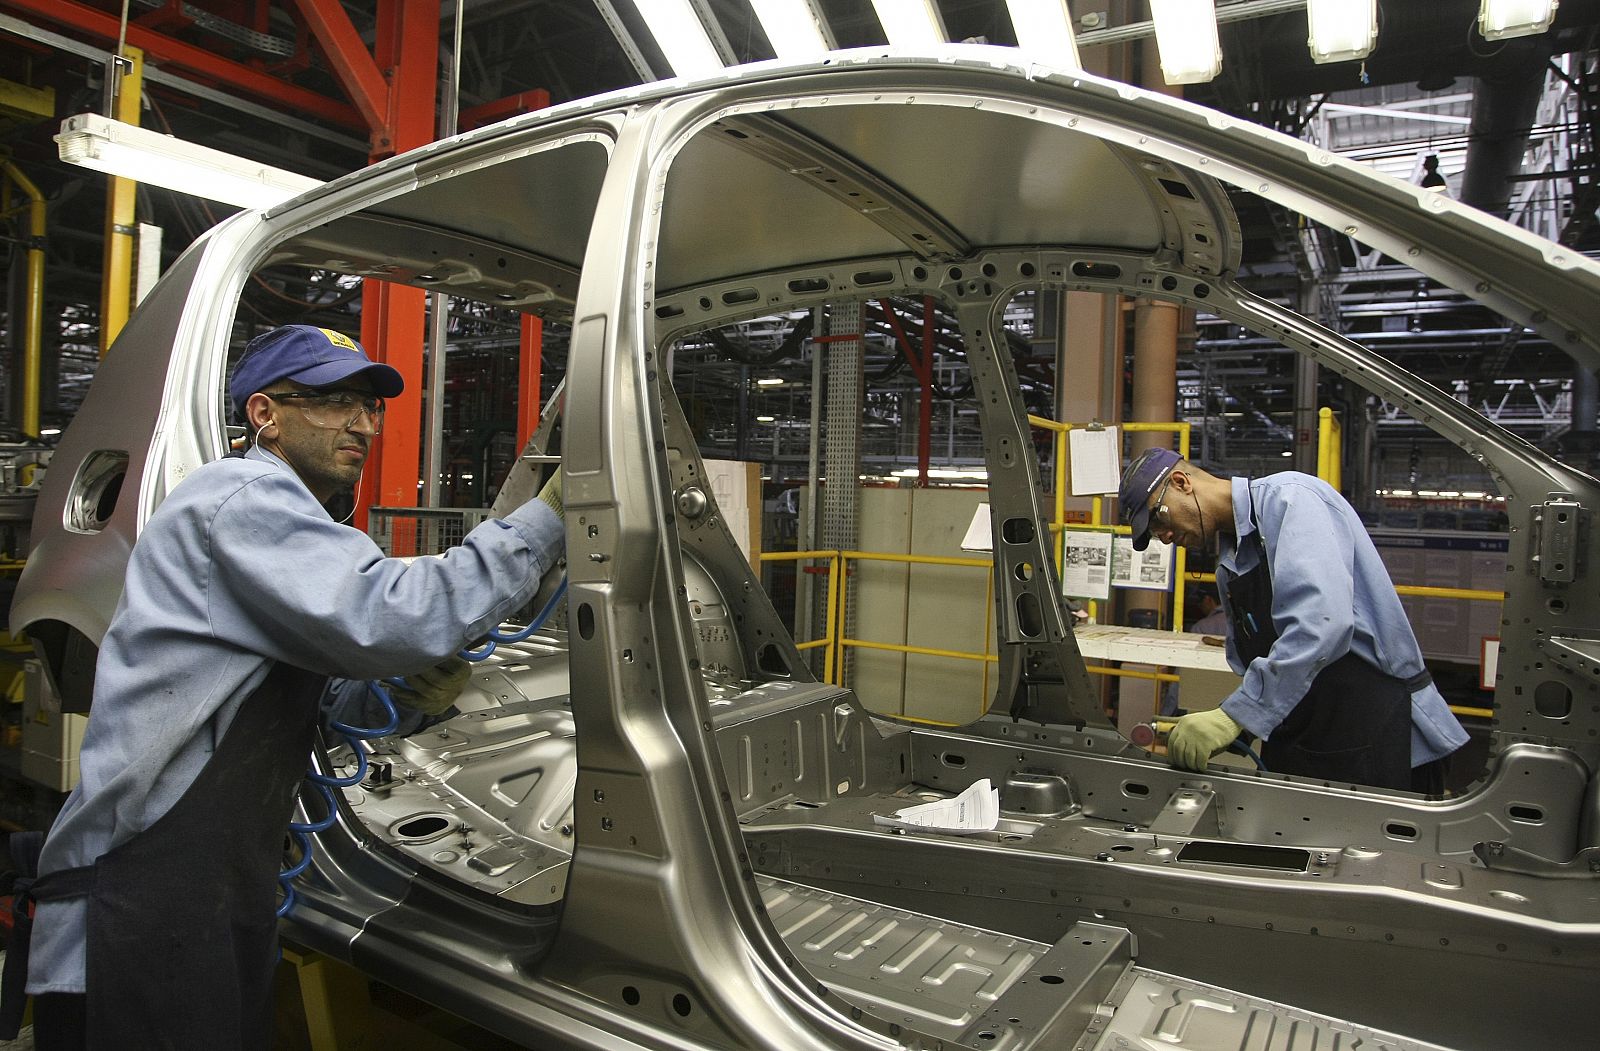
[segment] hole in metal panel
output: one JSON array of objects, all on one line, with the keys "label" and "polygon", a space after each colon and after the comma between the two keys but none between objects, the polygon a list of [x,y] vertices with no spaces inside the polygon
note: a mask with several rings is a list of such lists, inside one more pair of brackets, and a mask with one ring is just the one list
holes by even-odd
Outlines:
[{"label": "hole in metal panel", "polygon": [[1122,273],[1121,267],[1114,264],[1080,261],[1073,264],[1072,271],[1074,276],[1085,278],[1092,278],[1113,280],[1121,277]]},{"label": "hole in metal panel", "polygon": [[1167,192],[1176,197],[1191,200],[1195,199],[1193,192],[1186,184],[1175,180],[1160,178],[1156,179]]},{"label": "hole in metal panel", "polygon": [[891,283],[895,278],[895,273],[890,270],[859,271],[853,275],[854,284],[867,286]]},{"label": "hole in metal panel", "polygon": [[1032,543],[1036,535],[1036,527],[1032,520],[1025,518],[1009,518],[1002,523],[1001,530],[1002,539],[1007,543],[1014,544]]},{"label": "hole in metal panel", "polygon": [[1523,804],[1519,804],[1508,807],[1508,814],[1513,820],[1526,823],[1542,823],[1544,816],[1542,808]]},{"label": "hole in metal panel", "polygon": [[785,652],[777,645],[773,643],[767,643],[759,649],[757,657],[758,667],[767,675],[789,678],[793,676],[793,671],[789,664]]},{"label": "hole in metal panel", "polygon": [[947,766],[958,768],[966,766],[966,760],[963,754],[949,752],[941,753],[941,761]]},{"label": "hole in metal panel", "polygon": [[1419,834],[1416,827],[1407,823],[1391,821],[1384,825],[1384,830],[1387,835],[1398,839],[1415,840]]},{"label": "hole in metal panel", "polygon": [[721,300],[725,305],[739,305],[754,302],[760,298],[758,290],[752,287],[743,287],[745,288],[733,289],[722,293]]},{"label": "hole in metal panel", "polygon": [[1546,718],[1559,719],[1568,717],[1571,713],[1573,696],[1570,688],[1564,683],[1553,680],[1547,680],[1536,687],[1534,693],[1534,706],[1538,714]]},{"label": "hole in metal panel", "polygon": [[594,633],[595,623],[594,613],[591,604],[585,603],[580,605],[578,612],[578,624],[580,637],[586,640],[592,639]]},{"label": "hole in metal panel", "polygon": [[1015,603],[1018,630],[1024,637],[1037,638],[1043,633],[1044,623],[1041,607],[1038,598],[1029,592],[1017,596]]},{"label": "hole in metal panel", "polygon": [[1198,863],[1283,871],[1307,872],[1311,855],[1309,850],[1248,844],[1206,841],[1191,841],[1179,850],[1177,862]]}]

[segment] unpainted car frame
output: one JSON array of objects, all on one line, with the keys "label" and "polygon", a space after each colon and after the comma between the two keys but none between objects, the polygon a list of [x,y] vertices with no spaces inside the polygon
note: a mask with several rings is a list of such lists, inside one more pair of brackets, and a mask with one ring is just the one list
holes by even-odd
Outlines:
[{"label": "unpainted car frame", "polygon": [[[1239,235],[1224,182],[1361,240],[1539,332],[1588,369],[1600,365],[1600,269],[1577,253],[1255,125],[1126,85],[1030,64],[1001,50],[956,48],[934,55],[849,51],[817,64],[748,66],[699,83],[651,85],[516,118],[399,156],[272,209],[226,220],[176,262],[116,343],[53,460],[12,620],[31,634],[66,704],[83,708],[131,544],[160,499],[191,469],[227,451],[222,391],[241,286],[262,265],[302,264],[450,292],[571,322],[571,354],[561,419],[537,440],[564,457],[568,530],[568,625],[481,667],[459,720],[379,751],[392,782],[348,792],[286,927],[298,939],[514,1038],[572,1047],[1089,1047],[1137,1037],[1185,1047],[1239,1045],[1241,1024],[1263,1016],[1396,1046],[1581,1045],[1600,968],[1600,782],[1600,597],[1594,590],[1596,481],[1535,449],[1394,363],[1238,285]],[[1442,800],[1235,770],[1175,772],[1108,726],[1061,608],[1037,466],[1001,330],[1001,310],[1020,288],[1150,295],[1203,309],[1288,345],[1403,409],[1480,460],[1504,494],[1511,527],[1491,764],[1467,793]],[[959,319],[984,429],[995,537],[995,619],[1001,658],[989,717],[944,730],[870,715],[848,690],[815,681],[709,501],[694,441],[672,394],[665,350],[686,334],[784,310],[886,295],[934,295]],[[1002,786],[1006,821],[990,836],[898,835],[874,828],[870,816],[982,777]],[[938,945],[948,968],[851,966],[894,940],[895,929]],[[532,495],[538,468],[523,460],[504,482],[498,506]],[[986,976],[978,989],[939,988],[964,969]]]}]

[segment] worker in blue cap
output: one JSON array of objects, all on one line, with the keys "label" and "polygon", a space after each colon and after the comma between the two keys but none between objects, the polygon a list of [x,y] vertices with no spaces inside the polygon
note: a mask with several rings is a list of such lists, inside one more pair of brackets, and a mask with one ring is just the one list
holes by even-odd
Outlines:
[{"label": "worker in blue cap", "polygon": [[1243,682],[1217,709],[1183,715],[1169,734],[1167,745],[1172,765],[1199,772],[1243,732],[1264,739],[1262,758],[1269,770],[1335,781],[1436,794],[1443,792],[1444,760],[1468,739],[1430,677],[1402,606],[1371,539],[1351,506],[1328,484],[1304,473],[1286,472],[1255,479],[1215,477],[1164,448],[1150,448],[1127,465],[1120,482],[1119,505],[1138,551],[1153,538],[1217,555],[1217,584],[1228,624],[1225,653]]},{"label": "worker in blue cap", "polygon": [[22,976],[34,998],[38,1048],[267,1048],[272,1041],[278,875],[285,831],[310,752],[325,685],[333,678],[365,694],[365,680],[405,676],[394,695],[411,727],[449,708],[467,678],[455,653],[530,601],[564,549],[559,472],[537,499],[475,529],[447,557],[410,560],[386,557],[365,533],[334,521],[323,505],[356,487],[403,377],[339,331],[291,324],[252,339],[228,386],[248,441],[244,452],[202,466],[172,490],[148,521],[130,555],[124,593],[99,651],[91,713],[81,751],[81,779],[45,839],[30,894],[38,903],[29,947],[26,929],[6,961],[6,1005],[20,1017]]}]

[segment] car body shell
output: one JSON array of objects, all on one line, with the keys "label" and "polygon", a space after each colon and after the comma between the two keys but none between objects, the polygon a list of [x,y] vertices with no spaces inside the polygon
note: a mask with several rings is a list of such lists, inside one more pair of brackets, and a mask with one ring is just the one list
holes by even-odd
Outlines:
[{"label": "car body shell", "polygon": [[[1600,268],[1572,250],[1247,122],[1123,84],[1027,63],[1000,49],[953,48],[935,55],[847,51],[818,64],[749,66],[700,82],[651,85],[526,115],[398,156],[266,211],[240,213],[201,238],[169,271],[118,339],[57,453],[39,505],[12,622],[33,634],[64,700],[82,706],[131,546],[156,505],[189,471],[227,451],[223,382],[244,284],[262,266],[308,265],[497,303],[571,324],[572,344],[559,431],[568,529],[567,627],[531,656],[483,668],[458,732],[541,756],[542,788],[502,807],[438,738],[395,744],[391,761],[444,787],[511,852],[500,874],[397,831],[428,803],[364,790],[347,795],[286,928],[292,936],[513,1037],[573,1047],[1022,1047],[1096,1036],[1107,962],[1015,1015],[947,1020],[908,1007],[928,986],[868,996],[772,920],[781,885],[896,910],[894,923],[1034,938],[1057,964],[1074,944],[1296,1009],[1454,1046],[1564,1045],[1582,1026],[1600,962],[1593,864],[1599,850],[1600,594],[1594,589],[1596,484],[1376,353],[1242,287],[1230,185],[1353,237],[1523,323],[1591,369],[1600,364]],[[1154,297],[1205,310],[1288,345],[1406,411],[1480,460],[1504,495],[1511,527],[1491,766],[1469,792],[1444,801],[1265,774],[1176,772],[1123,740],[1104,718],[1061,605],[1037,463],[1000,328],[1005,303],[1025,288]],[[678,498],[704,471],[669,383],[668,347],[687,334],[785,310],[884,296],[934,296],[960,323],[983,422],[995,531],[995,618],[1000,657],[990,717],[948,730],[872,717],[848,689],[815,681],[717,516],[680,514]],[[1002,786],[1011,834],[963,839],[883,834],[870,816],[921,791],[956,792],[981,775]],[[717,658],[735,674],[708,682],[690,592],[723,610],[735,640]],[[532,496],[538,472],[525,461],[503,482],[499,506]],[[1232,848],[1299,851],[1285,868],[1240,866]],[[1216,843],[1234,863],[1183,862],[1192,842]],[[495,721],[512,714],[543,727],[538,741]]]}]

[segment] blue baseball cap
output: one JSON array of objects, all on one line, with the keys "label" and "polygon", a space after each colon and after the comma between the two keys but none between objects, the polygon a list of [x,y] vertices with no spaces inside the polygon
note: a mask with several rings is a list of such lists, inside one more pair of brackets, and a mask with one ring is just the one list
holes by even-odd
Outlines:
[{"label": "blue baseball cap", "polygon": [[376,395],[386,398],[398,396],[403,391],[403,376],[390,365],[372,361],[358,342],[334,330],[307,325],[294,324],[280,327],[251,339],[230,380],[229,390],[236,412],[243,414],[244,405],[251,395],[280,380],[288,379],[312,388],[327,387],[357,375],[366,374]]},{"label": "blue baseball cap", "polygon": [[1146,549],[1150,541],[1150,521],[1152,510],[1148,503],[1150,496],[1182,460],[1175,452],[1167,448],[1153,447],[1144,451],[1128,465],[1122,476],[1118,496],[1120,512],[1131,529],[1134,549],[1141,551]]}]

